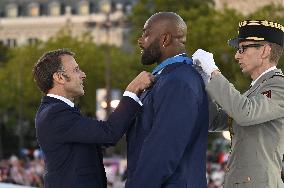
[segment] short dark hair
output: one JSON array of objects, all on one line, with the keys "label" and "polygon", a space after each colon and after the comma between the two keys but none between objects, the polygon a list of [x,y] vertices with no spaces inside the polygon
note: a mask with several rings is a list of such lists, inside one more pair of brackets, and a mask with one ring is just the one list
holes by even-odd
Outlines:
[{"label": "short dark hair", "polygon": [[58,49],[56,50],[47,52],[40,58],[39,59],[34,66],[33,71],[33,76],[36,83],[39,89],[45,94],[47,94],[49,90],[53,87],[53,74],[61,70],[62,69],[61,56],[66,55],[74,56],[76,54],[71,51],[67,49]]}]

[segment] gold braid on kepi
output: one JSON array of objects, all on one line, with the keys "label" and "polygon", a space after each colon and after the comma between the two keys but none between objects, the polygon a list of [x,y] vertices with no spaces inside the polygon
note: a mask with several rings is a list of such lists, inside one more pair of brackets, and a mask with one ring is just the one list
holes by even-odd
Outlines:
[{"label": "gold braid on kepi", "polygon": [[231,46],[238,48],[240,42],[243,41],[265,41],[278,44],[282,47],[283,47],[284,41],[284,26],[278,23],[270,21],[264,20],[246,20],[239,23],[238,37],[229,40],[228,43]]}]

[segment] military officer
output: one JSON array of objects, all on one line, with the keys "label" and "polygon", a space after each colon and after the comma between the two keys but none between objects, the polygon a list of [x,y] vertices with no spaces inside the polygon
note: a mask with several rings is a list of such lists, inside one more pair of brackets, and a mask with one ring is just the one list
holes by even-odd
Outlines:
[{"label": "military officer", "polygon": [[224,188],[284,188],[284,185],[281,179],[281,163],[284,152],[284,77],[281,70],[276,67],[283,51],[284,35],[284,28],[281,24],[264,20],[246,20],[239,23],[239,34],[237,38],[229,40],[229,44],[237,49],[235,57],[243,73],[249,75],[252,80],[251,87],[243,95],[223,76],[214,61],[213,54],[202,50],[197,50],[193,55],[193,59],[196,65],[201,67],[206,76],[211,78],[206,84],[206,90],[211,98],[216,104],[210,103],[210,130],[222,130],[229,128],[232,138],[232,150],[230,158],[227,165],[224,186]]}]

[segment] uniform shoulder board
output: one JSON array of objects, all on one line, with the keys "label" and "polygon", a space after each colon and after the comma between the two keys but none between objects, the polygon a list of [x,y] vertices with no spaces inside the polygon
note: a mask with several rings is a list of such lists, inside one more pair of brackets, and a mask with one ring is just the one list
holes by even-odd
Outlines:
[{"label": "uniform shoulder board", "polygon": [[284,74],[283,74],[279,72],[275,72],[275,74],[270,78],[276,77],[274,76],[279,76],[284,78]]}]

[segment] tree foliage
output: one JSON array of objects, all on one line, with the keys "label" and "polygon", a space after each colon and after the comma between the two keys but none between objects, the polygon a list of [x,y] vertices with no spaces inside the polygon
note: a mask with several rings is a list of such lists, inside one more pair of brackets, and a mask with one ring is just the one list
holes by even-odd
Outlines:
[{"label": "tree foliage", "polygon": [[[105,79],[104,72],[106,63],[109,63],[111,68],[111,87],[124,90],[127,85],[141,69],[136,56],[132,56],[116,47],[104,46],[98,46],[93,43],[89,35],[87,34],[77,38],[72,37],[67,33],[63,31],[45,43],[41,42],[34,45],[29,45],[23,46],[9,50],[9,58],[5,64],[0,70],[0,106],[0,115],[3,117],[8,115],[8,119],[5,123],[5,127],[17,132],[20,117],[25,124],[22,133],[26,139],[35,138],[34,123],[34,117],[42,96],[33,79],[32,72],[33,66],[37,61],[45,52],[61,48],[65,48],[69,49],[75,53],[75,58],[81,69],[86,73],[87,77],[85,80],[85,95],[76,101],[86,115],[95,116],[96,104],[96,89],[105,87]],[[28,141],[25,145],[31,147]],[[106,62],[107,55],[109,62]]]},{"label": "tree foliage", "polygon": [[[211,0],[202,1],[194,0],[190,1],[186,0],[177,1],[173,0],[139,0],[132,10],[132,13],[129,19],[131,23],[131,37],[133,52],[125,52],[119,48],[108,46],[98,46],[93,43],[89,34],[85,34],[77,38],[71,37],[69,30],[62,30],[57,35],[46,42],[40,42],[34,45],[28,45],[10,49],[0,45],[0,116],[1,122],[4,122],[6,128],[16,131],[20,117],[22,118],[27,130],[24,132],[25,136],[34,139],[34,116],[41,98],[41,94],[33,81],[32,73],[32,69],[35,63],[44,52],[60,48],[66,48],[70,49],[76,53],[75,58],[83,71],[86,73],[87,77],[85,81],[85,96],[78,99],[77,103],[85,114],[91,116],[95,116],[96,100],[96,89],[105,87],[105,69],[106,63],[109,63],[111,68],[111,87],[124,90],[127,85],[142,69],[150,71],[152,67],[144,67],[139,63],[140,59],[140,53],[137,46],[137,40],[141,33],[145,21],[153,14],[160,11],[169,11],[178,13],[185,21],[188,26],[187,42],[186,47],[189,55],[200,48],[210,51],[214,54],[215,61],[223,73],[239,90],[244,91],[249,84],[250,79],[243,76],[234,58],[235,50],[227,45],[228,39],[237,36],[238,22],[245,19],[266,19],[275,21],[284,24],[283,7],[268,6],[246,17],[234,10],[226,9],[219,11],[215,10]],[[280,67],[284,67],[283,56],[279,64]]]},{"label": "tree foliage", "polygon": [[[249,84],[251,80],[248,76],[243,75],[234,57],[236,51],[237,50],[227,45],[228,40],[237,36],[238,24],[241,21],[245,19],[266,19],[275,21],[283,25],[284,23],[283,7],[278,7],[273,5],[265,7],[250,15],[245,16],[238,12],[238,11],[226,8],[221,11],[217,11],[212,5],[212,1],[177,1],[179,2],[168,0],[155,0],[151,1],[144,0],[140,0],[134,8],[130,20],[133,25],[132,29],[132,40],[135,44],[139,35],[141,35],[143,26],[146,20],[154,13],[162,11],[169,11],[178,13],[185,21],[188,27],[187,42],[186,47],[189,55],[190,55],[200,48],[204,49],[213,53],[215,61],[217,65],[225,76],[236,88],[242,92],[248,89]],[[284,68],[283,55],[278,67]]]},{"label": "tree foliage", "polygon": [[[235,49],[227,45],[228,40],[237,36],[238,24],[241,21],[245,19],[266,19],[275,21],[283,24],[284,22],[283,7],[272,5],[263,8],[252,14],[245,17],[240,13],[235,10],[226,8],[221,11],[216,10],[212,5],[213,5],[212,1],[179,1],[179,3],[169,0],[156,0],[152,1],[144,0],[140,0],[133,9],[133,12],[130,18],[133,25],[132,36],[134,42],[137,41],[138,36],[140,35],[145,21],[154,13],[162,11],[169,11],[178,13],[185,21],[188,27],[187,42],[187,50],[189,55],[190,55],[200,48],[212,52],[216,63],[226,77],[234,84],[236,88],[242,91],[247,89],[250,81],[249,77],[243,75],[240,70],[239,66],[234,58],[235,53]],[[280,61],[280,67],[283,67],[283,57]]]}]

